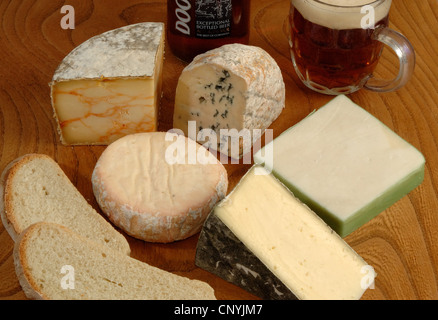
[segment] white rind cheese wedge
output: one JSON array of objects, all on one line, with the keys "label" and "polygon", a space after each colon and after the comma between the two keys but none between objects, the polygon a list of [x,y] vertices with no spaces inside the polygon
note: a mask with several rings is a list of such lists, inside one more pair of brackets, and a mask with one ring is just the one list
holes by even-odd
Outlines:
[{"label": "white rind cheese wedge", "polygon": [[50,84],[52,103],[57,121],[62,143],[68,145],[106,145],[125,135],[140,132],[148,132],[157,130],[158,109],[161,96],[162,68],[164,51],[164,23],[146,22],[127,26],[103,33],[84,42],[67,55],[57,69]]},{"label": "white rind cheese wedge", "polygon": [[[183,71],[179,79],[176,91],[174,114],[174,128],[181,129],[185,134],[193,139],[201,140],[206,133],[198,135],[201,130],[211,130],[217,134],[217,145],[211,145],[210,147],[236,159],[240,158],[251,150],[252,145],[280,114],[285,106],[285,87],[281,71],[274,59],[265,51],[258,47],[239,44],[230,44],[207,52],[196,57]],[[236,140],[239,148],[237,152],[231,152],[231,146],[233,142],[229,137],[233,136],[233,132],[223,132],[222,136],[220,130],[230,131],[234,129],[246,138],[242,141]],[[188,128],[188,121],[195,121],[196,132],[192,134]],[[254,129],[260,129],[261,134],[251,131]]]},{"label": "white rind cheese wedge", "polygon": [[262,167],[254,166],[242,179],[235,189],[222,201],[216,206],[206,222],[198,242],[196,260],[197,265],[235,284],[264,299],[289,299],[296,298],[306,300],[333,299],[359,299],[374,280],[375,274],[373,269],[338,235],[317,215],[301,202],[271,174]]},{"label": "white rind cheese wedge", "polygon": [[[187,238],[200,231],[207,216],[216,203],[226,196],[228,184],[227,173],[223,165],[206,149],[192,140],[180,135],[161,132],[143,133],[126,136],[111,144],[102,154],[97,163],[92,176],[93,189],[98,203],[111,221],[132,236],[145,241],[167,243]],[[206,162],[198,162],[202,154],[205,155]],[[191,160],[194,151],[195,162]]]},{"label": "white rind cheese wedge", "polygon": [[[266,150],[273,148],[272,163],[266,163],[265,166],[272,168],[273,172],[292,192],[317,213],[337,232],[344,237],[366,223],[421,184],[424,177],[425,158],[420,152],[377,119],[345,96],[338,96],[272,141]],[[256,163],[263,163],[261,155],[264,149],[253,156]]]}]

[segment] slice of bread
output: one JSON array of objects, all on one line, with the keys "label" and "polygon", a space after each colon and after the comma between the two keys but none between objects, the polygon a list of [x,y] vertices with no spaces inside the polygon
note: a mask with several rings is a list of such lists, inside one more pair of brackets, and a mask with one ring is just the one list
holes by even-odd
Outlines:
[{"label": "slice of bread", "polygon": [[20,233],[34,223],[43,221],[56,223],[65,226],[90,239],[104,244],[125,254],[130,255],[130,247],[125,237],[120,233],[101,215],[89,204],[72,183],[57,163],[47,155],[37,154],[28,154],[17,159],[8,165],[3,172],[0,182],[0,213],[3,224],[10,235],[15,241]]},{"label": "slice of bread", "polygon": [[63,300],[85,299],[90,300],[216,300],[213,290],[208,284],[198,280],[193,280],[164,271],[123,254],[117,251],[91,241],[68,229],[63,226],[51,223],[41,222],[31,226],[22,233],[15,244],[14,251],[14,262],[18,278],[26,296],[32,299]]}]

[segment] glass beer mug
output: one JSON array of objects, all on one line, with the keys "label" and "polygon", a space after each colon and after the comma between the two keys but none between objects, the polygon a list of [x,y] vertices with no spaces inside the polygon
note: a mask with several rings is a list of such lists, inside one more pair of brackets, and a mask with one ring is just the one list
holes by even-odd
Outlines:
[{"label": "glass beer mug", "polygon": [[[392,0],[291,0],[291,8],[289,17],[290,29],[290,46],[293,65],[299,77],[306,86],[318,92],[335,95],[340,94],[348,94],[363,88],[379,92],[385,92],[394,91],[405,85],[412,75],[415,64],[415,54],[411,44],[404,36],[397,32],[388,28],[389,18],[389,12]],[[398,56],[400,63],[399,72],[396,78],[391,80],[377,79],[373,77],[373,72],[378,63],[384,44],[388,45]]]}]

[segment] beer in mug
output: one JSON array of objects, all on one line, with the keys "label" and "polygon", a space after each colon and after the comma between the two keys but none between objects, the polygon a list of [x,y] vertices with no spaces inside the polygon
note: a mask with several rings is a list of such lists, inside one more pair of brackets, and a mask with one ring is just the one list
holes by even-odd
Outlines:
[{"label": "beer in mug", "polygon": [[[289,17],[290,29],[290,40],[291,56],[296,72],[305,85],[316,91],[328,94],[348,94],[356,91],[363,87],[380,92],[396,90],[405,84],[412,74],[415,61],[415,55],[409,41],[402,35],[388,28],[391,0],[291,0],[291,8]],[[373,73],[378,63],[384,44],[389,45],[398,54],[400,61],[400,73],[394,80],[387,81],[374,79]]]}]

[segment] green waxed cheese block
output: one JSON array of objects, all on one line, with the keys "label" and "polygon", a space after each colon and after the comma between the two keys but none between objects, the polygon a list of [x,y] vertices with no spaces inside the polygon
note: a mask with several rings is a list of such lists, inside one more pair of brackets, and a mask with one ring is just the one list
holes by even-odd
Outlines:
[{"label": "green waxed cheese block", "polygon": [[369,113],[346,97],[341,95],[310,115],[300,122],[283,133],[254,156],[255,163],[263,164],[302,201],[314,211],[343,238],[370,220],[402,198],[422,183],[424,176],[425,159],[421,153]]},{"label": "green waxed cheese block", "polygon": [[343,220],[338,217],[335,212],[332,212],[322,206],[317,202],[302,192],[295,186],[284,178],[278,173],[273,170],[273,174],[289,188],[298,198],[305,203],[315,212],[343,238],[361,226],[369,221],[383,211],[402,198],[415,188],[420,185],[424,177],[424,164],[410,175],[395,185],[387,189],[380,197],[376,198],[367,205],[354,212],[352,212],[348,219]]}]

